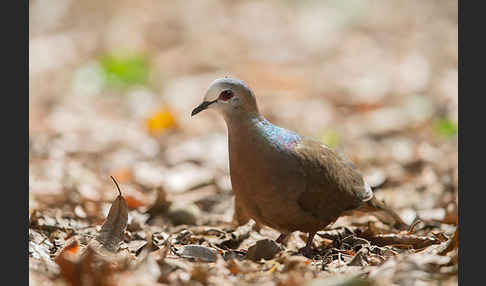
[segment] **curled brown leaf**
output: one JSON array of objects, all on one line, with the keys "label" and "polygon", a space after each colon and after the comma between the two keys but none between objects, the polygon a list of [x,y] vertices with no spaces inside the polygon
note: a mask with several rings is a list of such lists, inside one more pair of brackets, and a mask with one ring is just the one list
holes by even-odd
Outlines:
[{"label": "curled brown leaf", "polygon": [[126,202],[121,193],[120,187],[112,175],[111,178],[114,182],[119,192],[118,196],[112,204],[107,217],[103,225],[101,230],[96,239],[98,241],[102,244],[104,248],[112,252],[116,252],[119,248],[119,244],[123,238],[124,232],[127,226],[128,216],[128,207]]}]

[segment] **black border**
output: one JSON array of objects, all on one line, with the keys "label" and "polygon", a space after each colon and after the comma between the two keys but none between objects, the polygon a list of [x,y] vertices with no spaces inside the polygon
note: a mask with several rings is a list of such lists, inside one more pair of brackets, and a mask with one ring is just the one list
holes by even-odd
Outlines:
[{"label": "black border", "polygon": [[[484,84],[484,58],[480,56],[486,52],[483,29],[485,24],[481,20],[484,16],[484,9],[479,5],[475,7],[471,4],[481,4],[479,1],[467,1],[469,14],[466,18],[463,0],[458,0],[458,17],[459,33],[458,37],[459,57],[458,69],[459,75],[458,81],[459,93],[459,142],[458,146],[459,160],[459,173],[458,212],[459,222],[458,226],[459,254],[459,270],[458,277],[459,285],[484,285],[484,265],[483,261],[485,244],[483,232],[485,224],[484,220],[486,207],[486,200],[480,197],[484,190],[484,168],[480,165],[485,158],[484,151],[486,144],[484,138],[484,120],[483,116],[485,106],[482,101],[485,88]],[[464,79],[464,56],[470,59],[467,63],[468,77],[466,85]],[[468,32],[471,40],[469,44],[464,45],[464,36]],[[464,26],[469,27],[467,31]],[[473,12],[478,13],[473,16]],[[469,137],[465,136],[465,132]]]},{"label": "black border", "polygon": [[4,3],[3,16],[0,21],[1,32],[3,40],[1,46],[2,50],[1,73],[2,110],[0,117],[0,122],[3,127],[1,139],[2,144],[1,153],[1,162],[4,168],[1,173],[1,210],[0,214],[1,226],[2,266],[2,284],[17,285],[27,285],[29,280],[28,255],[28,170],[29,104],[29,94],[28,37],[29,31],[28,20],[29,14],[28,1],[12,1]]}]

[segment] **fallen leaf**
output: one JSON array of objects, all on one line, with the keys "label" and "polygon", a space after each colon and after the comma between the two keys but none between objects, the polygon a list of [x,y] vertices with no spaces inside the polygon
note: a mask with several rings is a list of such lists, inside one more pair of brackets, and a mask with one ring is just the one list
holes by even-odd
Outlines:
[{"label": "fallen leaf", "polygon": [[457,206],[455,203],[454,206],[451,211],[450,209],[447,210],[445,215],[441,222],[446,224],[457,225],[458,223],[458,213]]},{"label": "fallen leaf", "polygon": [[447,242],[446,246],[443,250],[438,253],[440,255],[445,255],[449,252],[458,247],[458,229],[457,227],[453,237]]},{"label": "fallen leaf", "polygon": [[249,237],[255,223],[251,221],[250,222],[244,225],[240,226],[234,231],[233,230],[232,234],[230,238],[225,240],[218,244],[216,245],[224,249],[234,249],[238,248],[243,241]]},{"label": "fallen leaf", "polygon": [[171,112],[166,108],[161,108],[161,109],[149,118],[146,122],[146,126],[150,134],[155,136],[160,135],[166,131],[170,128],[174,127],[176,124],[175,119]]},{"label": "fallen leaf", "polygon": [[352,259],[352,260],[347,263],[347,265],[354,266],[366,266],[368,265],[367,256],[369,252],[369,250],[365,247],[364,247],[360,249]]},{"label": "fallen leaf", "polygon": [[60,269],[60,273],[63,278],[73,285],[79,285],[79,273],[77,273],[77,264],[75,258],[76,258],[75,254],[79,248],[79,244],[77,240],[72,240],[71,242],[66,244],[59,254],[54,260],[58,265]]},{"label": "fallen leaf", "polygon": [[211,248],[199,245],[185,245],[182,250],[182,251],[179,252],[179,255],[186,258],[194,258],[201,261],[208,262],[215,262],[217,259],[217,253],[216,249]]},{"label": "fallen leaf", "polygon": [[274,241],[269,239],[265,239],[257,241],[254,245],[253,245],[249,247],[247,254],[247,258],[254,261],[258,261],[263,258],[264,259],[268,260],[274,258],[274,257],[277,253],[281,251],[281,249],[278,244]]},{"label": "fallen leaf", "polygon": [[126,196],[125,201],[129,209],[135,209],[144,206],[145,204],[132,196]]},{"label": "fallen leaf", "polygon": [[123,238],[124,232],[127,226],[128,216],[128,209],[127,204],[121,193],[120,187],[112,175],[111,177],[119,191],[119,195],[114,202],[113,202],[108,215],[105,221],[99,234],[96,238],[106,249],[112,252],[116,252],[119,248],[119,244]]},{"label": "fallen leaf", "polygon": [[402,233],[378,234],[371,234],[365,231],[360,235],[364,238],[368,240],[373,244],[380,246],[393,245],[399,247],[411,247],[415,249],[419,249],[424,248],[428,246],[436,244],[440,244],[440,240],[434,237],[429,237],[419,236],[411,234]]},{"label": "fallen leaf", "polygon": [[120,271],[123,266],[127,264],[120,260],[116,260],[122,258],[113,256],[100,254],[90,243],[84,252],[75,257],[71,252],[77,248],[78,241],[73,241],[65,247],[61,253],[56,257],[55,262],[59,265],[62,278],[67,281],[70,285],[77,286],[91,285],[108,286],[114,285],[112,282],[112,274],[116,271]]},{"label": "fallen leaf", "polygon": [[145,212],[150,215],[150,219],[149,220],[158,215],[163,215],[167,213],[171,204],[167,197],[167,192],[161,187],[159,187],[155,190],[157,194],[156,202],[155,200],[154,204]]},{"label": "fallen leaf", "polygon": [[146,246],[147,242],[148,241],[142,240],[131,240],[126,246],[126,247],[130,252],[136,254],[134,255],[138,255],[142,249]]},{"label": "fallen leaf", "polygon": [[65,251],[73,255],[75,255],[79,249],[79,244],[77,240],[74,240],[74,241],[65,247],[64,250]]}]

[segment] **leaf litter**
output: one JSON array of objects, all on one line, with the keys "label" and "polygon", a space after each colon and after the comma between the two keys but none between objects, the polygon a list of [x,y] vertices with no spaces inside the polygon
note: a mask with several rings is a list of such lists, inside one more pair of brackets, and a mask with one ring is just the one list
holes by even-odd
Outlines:
[{"label": "leaf litter", "polygon": [[[29,116],[29,278],[32,285],[420,285],[428,284],[457,285],[458,238],[457,95],[457,16],[457,2],[447,0],[440,8],[425,1],[414,0],[403,5],[383,0],[371,10],[360,4],[331,6],[325,3],[279,4],[275,1],[226,3],[222,1],[206,4],[150,1],[150,10],[127,1],[100,5],[91,0],[66,3],[57,13],[69,13],[69,17],[58,17],[54,31],[42,5],[33,5],[32,11],[36,24],[32,26]],[[221,73],[222,69],[248,81],[257,93],[263,113],[272,122],[328,142],[344,152],[358,166],[374,189],[376,197],[396,213],[374,216],[363,211],[342,217],[315,236],[313,257],[307,259],[298,252],[305,245],[306,235],[298,232],[291,234],[281,245],[274,242],[280,233],[265,227],[259,228],[252,221],[240,227],[233,223],[234,205],[228,166],[227,142],[224,123],[211,112],[191,121],[188,109],[200,102],[204,88]],[[112,48],[124,43],[140,48],[140,60],[121,59]],[[123,196],[117,182],[118,195],[114,195],[106,180],[107,174],[111,174],[122,184]],[[99,20],[84,24],[90,5],[98,5]],[[231,25],[219,25],[223,14],[234,20]],[[334,31],[323,37],[315,37],[315,29]],[[116,25],[103,20],[104,13],[109,13]],[[200,45],[200,34],[205,35],[205,46]],[[375,8],[383,16],[377,22]],[[273,11],[261,18],[260,11]],[[211,15],[202,22],[199,15]]]}]

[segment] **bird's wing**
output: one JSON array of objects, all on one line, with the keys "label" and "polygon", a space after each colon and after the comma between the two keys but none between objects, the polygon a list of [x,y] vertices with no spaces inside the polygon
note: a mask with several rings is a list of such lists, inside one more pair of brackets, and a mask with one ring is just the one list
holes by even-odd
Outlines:
[{"label": "bird's wing", "polygon": [[320,142],[309,138],[303,138],[294,149],[300,163],[300,171],[305,180],[304,184],[305,188],[301,193],[298,200],[302,209],[311,213],[314,217],[327,220],[328,219],[336,218],[344,211],[353,209],[359,207],[363,202],[372,198],[373,194],[370,187],[363,179],[361,175],[353,164],[346,158],[342,155],[338,154],[328,147]]}]

